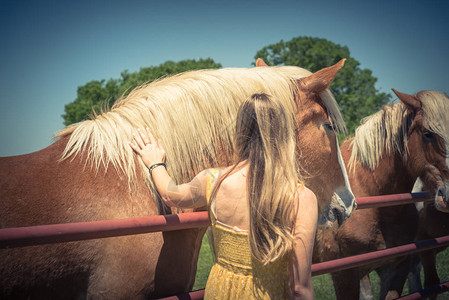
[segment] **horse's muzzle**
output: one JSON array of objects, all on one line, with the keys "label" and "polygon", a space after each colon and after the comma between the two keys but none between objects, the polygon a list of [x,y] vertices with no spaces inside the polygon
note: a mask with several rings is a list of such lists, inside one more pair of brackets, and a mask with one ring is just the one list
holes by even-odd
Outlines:
[{"label": "horse's muzzle", "polygon": [[356,206],[355,198],[350,189],[343,188],[338,190],[333,194],[331,202],[328,204],[320,215],[318,220],[318,224],[320,227],[329,228],[337,221],[339,228],[347,218],[349,218]]},{"label": "horse's muzzle", "polygon": [[445,181],[444,185],[443,185],[439,187],[435,196],[434,203],[437,210],[444,212],[449,212],[449,203],[448,205],[449,199],[449,182]]}]

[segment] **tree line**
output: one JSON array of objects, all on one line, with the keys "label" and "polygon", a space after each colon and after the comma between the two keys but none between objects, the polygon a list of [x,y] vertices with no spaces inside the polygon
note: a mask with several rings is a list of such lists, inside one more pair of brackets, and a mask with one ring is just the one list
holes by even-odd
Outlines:
[{"label": "tree line", "polygon": [[[325,39],[300,36],[286,42],[282,40],[278,43],[269,45],[258,51],[254,57],[254,61],[258,58],[262,58],[269,65],[285,65],[298,66],[314,72],[334,64],[343,58],[347,59],[345,65],[336,77],[330,87],[339,105],[348,129],[349,134],[353,134],[361,119],[379,110],[381,106],[391,100],[391,96],[376,89],[375,85],[377,78],[372,75],[372,70],[360,68],[360,62],[351,56],[348,47],[339,45]],[[195,60],[184,60],[177,62],[168,61],[158,66],[146,67],[137,72],[130,73],[126,70],[121,73],[119,79],[99,80],[93,80],[78,88],[76,99],[65,106],[65,112],[62,116],[64,120],[64,125],[68,125],[88,119],[96,112],[103,111],[113,104],[115,100],[126,95],[129,91],[138,86],[164,76],[175,74],[191,70],[222,68],[221,64],[216,62],[211,58]]]}]

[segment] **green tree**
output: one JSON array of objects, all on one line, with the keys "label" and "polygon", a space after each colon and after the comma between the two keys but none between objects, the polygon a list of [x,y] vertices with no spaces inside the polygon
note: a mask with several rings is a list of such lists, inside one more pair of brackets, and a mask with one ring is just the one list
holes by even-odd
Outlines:
[{"label": "green tree", "polygon": [[361,119],[379,110],[382,105],[390,101],[390,95],[378,91],[375,87],[377,78],[373,76],[371,70],[367,69],[361,69],[358,61],[350,56],[350,52],[348,47],[339,45],[322,38],[305,37],[301,36],[286,42],[282,40],[278,43],[267,46],[257,52],[255,58],[262,58],[269,65],[290,65],[303,67],[313,72],[334,64],[343,58],[347,59],[344,66],[337,75],[330,88],[339,104],[348,129],[349,134],[353,133],[355,129],[360,123]]},{"label": "green tree", "polygon": [[113,101],[126,94],[134,88],[147,82],[150,82],[158,78],[172,74],[175,74],[191,70],[203,69],[220,68],[221,64],[213,61],[211,58],[206,59],[192,60],[183,60],[178,62],[168,61],[158,66],[141,68],[139,72],[130,73],[126,70],[121,73],[121,78],[117,79],[101,80],[95,80],[77,88],[77,98],[72,102],[65,106],[65,112],[62,116],[64,120],[64,125],[68,125],[88,119],[93,112],[99,112],[106,107]]}]

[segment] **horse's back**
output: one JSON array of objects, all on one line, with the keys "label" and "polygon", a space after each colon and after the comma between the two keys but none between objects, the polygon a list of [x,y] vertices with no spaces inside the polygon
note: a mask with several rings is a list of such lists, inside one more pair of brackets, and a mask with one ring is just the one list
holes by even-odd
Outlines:
[{"label": "horse's back", "polygon": [[[85,159],[81,153],[77,157],[59,160],[69,137],[62,139],[42,150],[30,154],[0,158],[0,219],[2,228],[58,223],[92,221],[117,218],[123,218],[156,214],[156,208],[147,189],[143,180],[138,180],[130,190],[127,179],[116,172],[110,165],[106,173],[102,165],[97,172]],[[132,209],[134,205],[139,205],[138,209]]]},{"label": "horse's back", "polygon": [[57,182],[58,171],[63,171],[57,168],[58,151],[62,143],[60,141],[42,150],[32,153],[18,156],[4,157],[0,157],[0,222],[2,228],[38,225],[51,223],[53,218],[59,218],[60,214],[55,212],[59,205],[54,204],[57,185],[56,187],[53,183]]}]

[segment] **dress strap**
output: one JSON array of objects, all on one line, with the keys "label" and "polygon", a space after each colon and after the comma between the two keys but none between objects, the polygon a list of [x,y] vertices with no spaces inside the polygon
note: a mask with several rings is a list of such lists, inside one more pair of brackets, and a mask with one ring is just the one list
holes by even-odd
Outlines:
[{"label": "dress strap", "polygon": [[207,175],[207,176],[206,199],[209,213],[209,217],[211,221],[211,225],[216,223],[216,218],[214,210],[214,202],[213,200],[211,204],[211,199],[213,188],[216,182],[220,172],[220,169],[210,169]]}]

